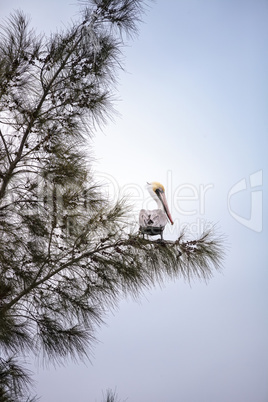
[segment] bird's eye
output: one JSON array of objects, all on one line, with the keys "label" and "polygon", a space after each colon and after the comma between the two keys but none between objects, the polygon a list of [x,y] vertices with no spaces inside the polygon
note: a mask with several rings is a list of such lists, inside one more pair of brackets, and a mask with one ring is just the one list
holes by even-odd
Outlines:
[{"label": "bird's eye", "polygon": [[164,192],[163,191],[161,188],[157,188],[155,191],[156,194],[158,195]]}]

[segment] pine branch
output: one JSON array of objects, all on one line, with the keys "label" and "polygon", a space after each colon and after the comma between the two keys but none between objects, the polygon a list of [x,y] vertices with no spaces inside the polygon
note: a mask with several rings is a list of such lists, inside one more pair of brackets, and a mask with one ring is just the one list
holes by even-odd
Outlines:
[{"label": "pine branch", "polygon": [[[25,397],[25,393],[29,391],[32,381],[30,377],[30,372],[22,368],[20,363],[17,362],[14,357],[11,357],[7,359],[0,358],[0,398],[1,402],[6,402],[23,401],[27,402]],[[31,399],[32,402],[37,399]],[[27,398],[28,402],[31,400]]]},{"label": "pine branch", "polygon": [[5,139],[2,133],[1,128],[0,131],[0,136],[3,143],[6,154],[7,157],[10,164],[11,164],[12,161],[11,161],[9,153],[8,147],[6,143]]},{"label": "pine branch", "polygon": [[[219,270],[221,266],[222,254],[222,238],[213,239],[212,232],[206,232],[198,240],[190,241],[184,241],[184,233],[175,241],[155,241],[141,238],[140,236],[130,236],[126,239],[109,242],[101,242],[92,250],[83,252],[75,256],[71,253],[70,258],[65,262],[60,262],[65,256],[56,260],[57,264],[55,267],[55,261],[51,261],[51,252],[52,230],[50,234],[49,249],[48,257],[42,265],[34,279],[25,289],[1,309],[3,314],[28,294],[34,289],[47,282],[61,272],[78,264],[83,261],[87,264],[91,261],[100,263],[111,267],[121,265],[121,255],[124,260],[122,265],[125,271],[133,264],[137,270],[136,274],[138,278],[142,279],[138,273],[142,269],[141,262],[143,258],[147,261],[148,265],[154,266],[158,272],[157,277],[162,277],[161,272],[165,272],[169,275],[176,276],[182,276],[189,281],[195,277],[206,280],[210,278],[213,273],[213,269]],[[39,278],[47,264],[52,265],[47,274]],[[129,248],[130,261],[128,262],[126,258],[126,248]],[[135,260],[135,252],[138,252],[141,256],[139,260]],[[155,280],[149,272],[151,284],[153,285]]]}]

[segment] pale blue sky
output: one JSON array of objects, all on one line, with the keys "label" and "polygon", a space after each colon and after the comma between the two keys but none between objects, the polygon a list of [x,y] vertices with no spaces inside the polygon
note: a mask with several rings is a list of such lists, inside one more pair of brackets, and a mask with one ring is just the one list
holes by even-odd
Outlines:
[{"label": "pale blue sky", "polygon": [[[64,368],[42,369],[35,364],[37,387],[41,402],[96,402],[102,400],[102,392],[107,388],[116,388],[121,399],[131,402],[266,402],[268,398],[268,336],[267,211],[267,141],[268,119],[267,114],[268,72],[268,2],[264,0],[160,0],[150,5],[138,38],[129,42],[124,52],[125,73],[120,73],[116,107],[120,114],[97,135],[93,147],[96,159],[95,166],[97,177],[110,183],[110,192],[128,194],[136,215],[141,206],[148,203],[148,197],[144,188],[146,181],[158,180],[166,186],[168,200],[175,224],[172,230],[166,229],[165,238],[175,238],[182,226],[188,223],[193,236],[202,230],[206,222],[217,223],[219,230],[227,235],[228,249],[222,274],[216,274],[208,284],[193,282],[191,286],[179,279],[175,282],[167,281],[162,290],[158,287],[145,293],[138,303],[131,300],[122,300],[118,309],[107,317],[107,325],[99,328],[97,335],[100,342],[95,345],[91,363],[75,365],[71,363]],[[68,22],[78,11],[74,1],[0,0],[1,16],[7,16],[12,9],[19,8],[32,15],[32,25],[48,32]],[[235,185],[245,179],[247,189],[233,194],[228,207],[228,196]],[[250,188],[250,176],[257,172],[258,186]],[[182,195],[196,196],[195,200],[182,201]]]}]

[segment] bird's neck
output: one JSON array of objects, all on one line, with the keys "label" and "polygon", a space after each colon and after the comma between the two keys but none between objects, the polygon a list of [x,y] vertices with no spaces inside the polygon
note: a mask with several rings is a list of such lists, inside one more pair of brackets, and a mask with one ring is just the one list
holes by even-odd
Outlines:
[{"label": "bird's neck", "polygon": [[158,197],[156,197],[154,198],[156,203],[157,203],[158,209],[159,209],[163,210],[163,206],[161,202]]},{"label": "bird's neck", "polygon": [[151,186],[148,186],[148,191],[151,196],[155,201],[157,205],[158,209],[159,209],[163,210],[163,206],[160,200],[157,196],[155,192],[152,190]]}]

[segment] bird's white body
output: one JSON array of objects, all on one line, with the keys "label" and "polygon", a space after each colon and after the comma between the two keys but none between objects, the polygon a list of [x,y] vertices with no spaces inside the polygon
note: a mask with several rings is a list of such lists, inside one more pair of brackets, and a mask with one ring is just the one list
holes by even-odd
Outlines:
[{"label": "bird's white body", "polygon": [[151,210],[147,210],[143,209],[140,211],[139,218],[140,231],[143,235],[146,234],[152,236],[156,235],[160,235],[162,240],[162,233],[169,219],[172,225],[173,222],[170,214],[165,196],[164,188],[159,182],[153,182],[148,184],[147,188],[152,197],[157,203],[158,209]]},{"label": "bird's white body", "polygon": [[168,220],[166,213],[161,209],[149,210],[142,209],[140,212],[139,219],[139,223],[141,227],[147,227],[151,226],[159,227],[163,227],[167,224]]}]

